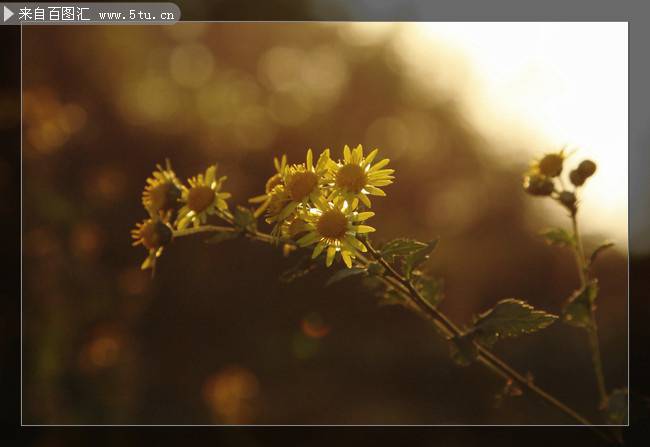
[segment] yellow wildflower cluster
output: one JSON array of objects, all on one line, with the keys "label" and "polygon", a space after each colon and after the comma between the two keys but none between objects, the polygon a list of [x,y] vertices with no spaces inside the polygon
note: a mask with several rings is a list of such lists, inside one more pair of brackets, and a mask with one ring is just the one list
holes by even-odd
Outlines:
[{"label": "yellow wildflower cluster", "polygon": [[228,209],[227,199],[231,197],[229,193],[221,191],[222,186],[227,177],[217,177],[217,164],[211,165],[202,173],[189,179],[187,186],[178,179],[168,160],[165,167],[158,165],[152,176],[147,179],[146,184],[142,197],[142,202],[150,217],[140,223],[130,232],[134,240],[133,245],[143,245],[148,251],[148,256],[142,264],[141,269],[155,268],[155,261],[162,253],[163,249],[173,238],[174,230],[182,230],[191,225],[197,227],[206,223],[208,215],[216,215],[229,220],[232,216]]},{"label": "yellow wildflower cluster", "polygon": [[[278,240],[291,241],[286,247],[308,247],[314,245],[312,259],[324,252],[326,265],[331,266],[338,252],[346,267],[352,267],[354,258],[367,249],[358,236],[374,231],[365,221],[375,214],[367,209],[372,206],[370,196],[386,196],[381,188],[392,183],[394,170],[386,168],[389,159],[374,162],[379,150],[364,154],[360,144],[355,149],[344,146],[342,159],[332,160],[329,149],[324,150],[315,161],[311,148],[307,152],[304,163],[288,164],[286,155],[275,159],[275,173],[267,180],[264,194],[249,200],[258,206],[254,213],[246,210],[254,222],[264,213],[266,222],[273,225],[272,236]],[[159,165],[147,181],[141,200],[149,216],[132,230],[133,244],[144,246],[148,252],[141,269],[155,268],[155,261],[162,253],[164,247],[176,237],[215,228],[198,228],[206,225],[209,216],[215,215],[232,226],[226,230],[232,234],[243,229],[253,236],[260,236],[255,228],[241,225],[240,213],[231,214],[227,201],[232,195],[221,190],[227,177],[217,175],[217,164],[211,165],[202,173],[188,179],[187,184],[181,182],[168,161],[164,167]]]},{"label": "yellow wildflower cluster", "polygon": [[375,149],[365,156],[361,144],[352,150],[346,145],[343,150],[343,158],[337,161],[331,158],[329,149],[323,150],[315,164],[312,149],[307,150],[305,163],[288,165],[286,155],[274,160],[276,173],[267,180],[265,194],[250,199],[251,203],[260,204],[255,213],[256,218],[266,212],[266,221],[274,226],[274,235],[295,240],[299,246],[305,247],[316,244],[311,257],[315,258],[325,251],[325,264],[331,266],[338,252],[347,267],[352,267],[352,261],[359,251],[365,252],[366,248],[356,236],[374,231],[371,227],[362,223],[375,214],[364,210],[372,206],[369,196],[386,196],[381,187],[392,184],[394,170],[385,168],[390,160],[386,159],[373,163],[379,151]]},{"label": "yellow wildflower cluster", "polygon": [[587,179],[594,175],[597,167],[593,161],[589,160],[582,160],[577,167],[569,172],[568,178],[574,190],[567,189],[561,177],[564,170],[564,165],[568,156],[562,149],[558,152],[554,152],[543,155],[540,159],[533,161],[529,169],[524,176],[523,186],[525,191],[529,194],[535,196],[550,197],[556,200],[573,214],[577,213],[577,205],[578,199],[576,194],[579,188],[584,185]]}]

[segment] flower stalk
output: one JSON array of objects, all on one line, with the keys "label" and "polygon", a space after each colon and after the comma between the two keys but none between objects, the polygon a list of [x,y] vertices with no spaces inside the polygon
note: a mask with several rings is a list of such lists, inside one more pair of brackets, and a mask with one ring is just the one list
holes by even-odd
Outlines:
[{"label": "flower stalk", "polygon": [[[217,164],[212,165],[203,173],[188,179],[188,187],[179,180],[168,162],[148,179],[142,201],[150,217],[136,226],[132,233],[136,245],[144,245],[149,255],[141,267],[153,269],[165,246],[173,240],[198,234],[213,234],[210,242],[242,237],[282,247],[285,256],[298,249],[311,249],[311,260],[324,259],[328,268],[336,264],[344,267],[329,280],[361,274],[378,284],[381,298],[407,307],[431,322],[450,346],[452,359],[461,366],[478,362],[503,379],[516,396],[527,390],[577,423],[588,426],[604,439],[613,442],[616,438],[534,383],[531,375],[521,374],[492,352],[491,346],[502,338],[511,338],[538,331],[552,324],[558,317],[514,298],[502,299],[491,309],[477,316],[469,328],[458,326],[436,306],[440,298],[440,283],[420,268],[437,244],[437,239],[427,243],[401,238],[385,243],[378,251],[367,236],[376,229],[365,222],[374,216],[370,197],[386,197],[383,188],[393,183],[395,170],[387,167],[389,159],[376,160],[377,148],[365,155],[360,145],[353,149],[345,146],[342,159],[334,160],[326,148],[315,161],[313,151],[308,149],[304,163],[289,165],[286,156],[275,159],[275,172],[266,182],[264,194],[248,200],[258,207],[254,210],[239,206],[231,211],[227,202],[231,195],[223,190],[226,176],[216,176]],[[573,248],[581,279],[581,296],[589,296],[589,323],[579,322],[588,330],[602,407],[608,403],[599,349],[593,300],[597,291],[591,292],[592,278],[578,229],[576,192],[567,191],[560,179],[565,153],[561,152],[544,156],[524,180],[524,187],[530,195],[552,197],[571,212],[574,234],[563,238]],[[595,172],[595,164],[584,167],[570,174],[571,182],[576,186]],[[268,233],[258,230],[258,219],[262,217],[273,229]],[[218,218],[227,225],[213,225],[207,221],[210,216]]]}]

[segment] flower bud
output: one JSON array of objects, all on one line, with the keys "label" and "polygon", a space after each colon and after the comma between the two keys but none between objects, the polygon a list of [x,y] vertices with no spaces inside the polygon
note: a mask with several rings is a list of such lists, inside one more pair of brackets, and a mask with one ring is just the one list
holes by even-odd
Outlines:
[{"label": "flower bud", "polygon": [[577,169],[585,179],[591,176],[595,173],[597,167],[595,163],[596,162],[594,162],[590,160],[583,160],[579,165]]},{"label": "flower bud", "polygon": [[586,179],[586,178],[579,170],[575,169],[570,172],[569,176],[571,183],[575,186],[581,186],[585,183]]},{"label": "flower bud", "polygon": [[569,191],[564,191],[559,194],[558,199],[562,205],[564,205],[567,209],[573,213],[577,211],[576,204],[577,199],[574,193]]},{"label": "flower bud", "polygon": [[537,175],[531,175],[525,177],[524,182],[524,188],[527,193],[536,196],[549,196],[553,192],[554,188],[553,183],[551,179],[543,176]]},{"label": "flower bud", "polygon": [[171,228],[165,223],[159,220],[150,220],[140,227],[139,235],[143,245],[150,250],[156,250],[168,244],[172,239],[173,233]]},{"label": "flower bud", "polygon": [[553,177],[559,176],[562,173],[564,157],[562,153],[551,153],[545,155],[538,163],[539,172],[544,176]]}]

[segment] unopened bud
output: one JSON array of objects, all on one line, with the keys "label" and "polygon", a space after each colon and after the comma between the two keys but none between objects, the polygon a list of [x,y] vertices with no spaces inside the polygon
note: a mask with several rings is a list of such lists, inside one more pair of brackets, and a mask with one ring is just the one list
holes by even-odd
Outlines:
[{"label": "unopened bud", "polygon": [[583,177],[587,178],[591,176],[595,173],[597,166],[594,161],[588,160],[583,160],[579,165],[577,169],[581,174]]},{"label": "unopened bud", "polygon": [[585,183],[586,179],[586,178],[580,171],[576,169],[577,170],[572,170],[569,175],[570,180],[573,185],[576,186],[581,186]]},{"label": "unopened bud", "polygon": [[531,175],[525,177],[524,182],[524,188],[527,193],[536,196],[549,196],[554,190],[554,186],[552,180],[546,177],[538,175]]}]

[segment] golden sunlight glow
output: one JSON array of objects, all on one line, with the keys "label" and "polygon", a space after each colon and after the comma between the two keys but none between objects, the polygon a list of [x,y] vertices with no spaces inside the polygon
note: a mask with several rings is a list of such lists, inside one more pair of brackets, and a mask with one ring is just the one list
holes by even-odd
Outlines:
[{"label": "golden sunlight glow", "polygon": [[627,174],[628,155],[627,124],[628,118],[627,23],[428,23],[400,25],[394,43],[395,57],[412,72],[413,79],[424,94],[430,89],[444,89],[464,107],[470,122],[492,141],[494,147],[503,150],[505,162],[521,164],[534,157],[567,146],[579,150],[568,162],[569,167],[585,158],[591,158],[598,163],[598,173],[588,182],[583,195],[583,219],[589,222],[587,231],[608,234],[621,248],[627,245]]}]

